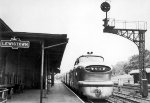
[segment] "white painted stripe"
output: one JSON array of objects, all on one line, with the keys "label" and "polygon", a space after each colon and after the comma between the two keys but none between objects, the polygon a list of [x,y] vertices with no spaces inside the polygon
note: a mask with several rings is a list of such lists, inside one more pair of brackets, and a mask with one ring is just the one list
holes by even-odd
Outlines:
[{"label": "white painted stripe", "polygon": [[113,85],[113,82],[111,81],[100,81],[102,82],[97,81],[93,82],[94,81],[78,81],[78,84],[87,85]]},{"label": "white painted stripe", "polygon": [[64,84],[62,85],[64,85],[68,88],[66,89],[70,89],[68,90],[70,91],[83,103],[85,103],[81,98],[76,95],[73,91]]}]

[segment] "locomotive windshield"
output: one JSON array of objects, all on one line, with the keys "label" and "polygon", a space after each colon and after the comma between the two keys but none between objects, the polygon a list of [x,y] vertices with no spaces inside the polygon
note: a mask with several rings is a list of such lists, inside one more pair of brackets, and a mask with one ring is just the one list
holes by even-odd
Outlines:
[{"label": "locomotive windshield", "polygon": [[104,60],[104,58],[100,56],[82,56],[79,58],[79,62],[103,62]]}]

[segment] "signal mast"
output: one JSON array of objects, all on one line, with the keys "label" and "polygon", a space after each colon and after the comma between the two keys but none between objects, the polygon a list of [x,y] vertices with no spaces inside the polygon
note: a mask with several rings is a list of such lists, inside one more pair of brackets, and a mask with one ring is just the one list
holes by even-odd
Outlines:
[{"label": "signal mast", "polygon": [[139,68],[140,74],[139,72],[140,86],[140,93],[142,96],[143,97],[147,97],[148,95],[148,82],[146,76],[146,72],[144,62],[145,43],[145,33],[147,30],[147,23],[145,22],[138,22],[140,21],[134,22],[129,22],[125,21],[121,22],[121,26],[120,23],[120,21],[117,22],[115,19],[111,20],[111,19],[107,17],[107,13],[110,9],[110,4],[106,1],[101,4],[101,10],[104,12],[106,12],[106,17],[107,18],[103,19],[104,23],[104,27],[103,32],[116,34],[123,37],[128,39],[135,43],[137,45],[139,52]]}]

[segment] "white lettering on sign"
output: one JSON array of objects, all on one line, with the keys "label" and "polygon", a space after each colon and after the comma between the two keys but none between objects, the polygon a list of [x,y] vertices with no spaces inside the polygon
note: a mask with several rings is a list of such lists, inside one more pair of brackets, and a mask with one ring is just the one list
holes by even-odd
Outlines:
[{"label": "white lettering on sign", "polygon": [[12,49],[25,48],[29,48],[30,46],[30,42],[28,41],[21,41],[18,37],[17,39],[15,38],[11,38],[11,40],[1,40],[0,42],[0,46],[3,47],[11,47]]}]

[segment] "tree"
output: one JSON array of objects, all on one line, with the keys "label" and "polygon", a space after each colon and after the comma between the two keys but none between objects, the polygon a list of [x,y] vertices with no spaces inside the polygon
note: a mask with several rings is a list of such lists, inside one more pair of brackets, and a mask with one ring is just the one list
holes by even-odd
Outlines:
[{"label": "tree", "polygon": [[146,50],[145,53],[145,67],[146,67],[150,66],[150,51]]},{"label": "tree", "polygon": [[[139,55],[134,55],[132,56],[131,56],[128,63],[126,64],[129,64],[124,67],[124,71],[126,71],[126,73],[132,71],[130,70],[139,69]],[[145,59],[144,57],[145,67],[146,67],[150,66],[150,51],[149,50],[145,50]]]},{"label": "tree", "polygon": [[113,67],[113,72],[112,70],[113,75],[119,75],[124,74],[124,70],[123,70],[125,62],[119,62],[114,66]]},{"label": "tree", "polygon": [[[135,69],[139,69],[139,55],[134,55],[132,56],[131,56],[127,62],[120,62],[118,63],[114,66],[113,67],[114,71],[113,69],[113,74],[118,75],[116,74],[121,74],[126,73],[127,75],[130,71]],[[144,57],[145,67],[146,67],[150,66],[150,51],[149,50],[145,50],[145,59]]]}]

